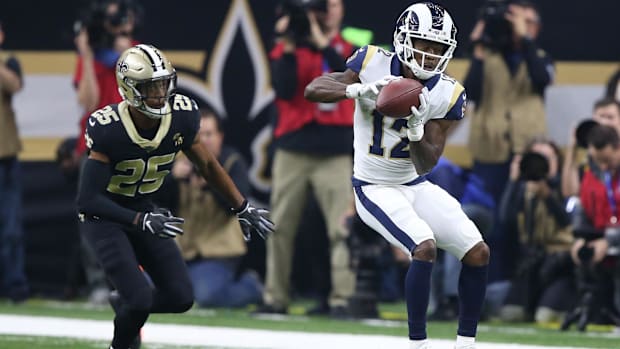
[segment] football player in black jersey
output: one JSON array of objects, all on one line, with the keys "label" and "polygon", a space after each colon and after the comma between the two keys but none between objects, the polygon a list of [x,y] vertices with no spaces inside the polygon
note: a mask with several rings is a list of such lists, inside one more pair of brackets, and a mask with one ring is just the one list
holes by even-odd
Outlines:
[{"label": "football player in black jersey", "polygon": [[[197,132],[199,128],[200,114],[196,103],[188,97],[174,94],[177,74],[171,64],[159,50],[149,45],[137,45],[125,51],[118,60],[116,73],[118,86],[124,101],[118,104],[109,105],[95,112],[90,116],[85,137],[90,153],[82,169],[77,200],[80,221],[84,226],[84,232],[107,276],[120,295],[121,301],[114,320],[114,335],[110,348],[127,349],[138,334],[150,313],[178,313],[187,311],[193,304],[192,286],[183,260],[175,243],[171,238],[183,233],[182,227],[183,219],[172,215],[170,211],[155,207],[148,197],[160,189],[166,175],[170,172],[176,153],[183,151],[212,187],[216,188],[239,218],[247,240],[253,231],[264,238],[273,231],[273,224],[267,217],[268,211],[253,207],[241,194],[213,155],[198,141]],[[152,281],[153,287],[138,267],[143,267]]]}]

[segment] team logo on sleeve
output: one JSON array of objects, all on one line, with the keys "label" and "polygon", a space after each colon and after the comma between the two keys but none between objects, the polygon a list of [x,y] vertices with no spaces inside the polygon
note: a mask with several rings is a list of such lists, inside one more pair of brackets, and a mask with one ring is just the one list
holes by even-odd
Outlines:
[{"label": "team logo on sleeve", "polygon": [[464,117],[465,115],[466,108],[467,104],[467,100],[466,95],[464,92],[462,96],[463,101],[461,111],[461,117]]},{"label": "team logo on sleeve", "polygon": [[174,146],[179,147],[183,144],[184,139],[182,135],[180,133],[176,133],[173,137]]},{"label": "team logo on sleeve", "polygon": [[357,50],[348,58],[346,62],[347,64],[351,62],[356,58],[359,53],[364,51],[365,49],[365,47],[362,47]]}]

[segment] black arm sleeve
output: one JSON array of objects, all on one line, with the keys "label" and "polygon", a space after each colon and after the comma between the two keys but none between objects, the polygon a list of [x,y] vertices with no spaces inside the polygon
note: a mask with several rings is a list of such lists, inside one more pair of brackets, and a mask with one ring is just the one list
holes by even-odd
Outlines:
[{"label": "black arm sleeve", "polygon": [[479,104],[481,103],[482,92],[483,68],[483,60],[473,58],[471,61],[469,70],[465,79],[464,84],[465,89],[467,92],[467,99],[475,102]]},{"label": "black arm sleeve", "polygon": [[551,69],[552,65],[551,61],[547,55],[539,55],[539,49],[535,42],[529,39],[523,39],[522,43],[523,43],[525,59],[529,74],[535,89],[542,95],[546,86],[550,84],[552,80]]},{"label": "black arm sleeve", "polygon": [[290,100],[294,97],[297,86],[297,63],[296,56],[291,53],[284,53],[279,59],[272,61],[272,81],[275,92],[278,97],[286,100]]},{"label": "black arm sleeve", "polygon": [[111,177],[111,173],[109,165],[100,161],[91,159],[87,159],[82,168],[78,190],[77,201],[78,212],[107,219],[123,224],[132,225],[135,218],[138,212],[123,207],[106,197],[104,193]]},{"label": "black arm sleeve", "polygon": [[346,69],[345,59],[331,46],[327,46],[322,52],[323,56],[327,63],[330,69],[335,72],[344,72]]}]

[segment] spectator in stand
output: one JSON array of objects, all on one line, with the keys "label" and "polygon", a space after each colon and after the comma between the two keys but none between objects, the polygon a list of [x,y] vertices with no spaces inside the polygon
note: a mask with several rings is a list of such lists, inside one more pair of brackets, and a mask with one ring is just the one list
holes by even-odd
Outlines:
[{"label": "spectator in stand", "polygon": [[[247,251],[242,231],[237,218],[226,203],[196,171],[192,163],[185,157],[177,157],[172,172],[178,182],[180,198],[179,207],[179,215],[185,217],[185,234],[180,236],[176,240],[186,261],[193,286],[195,301],[200,307],[239,307],[261,302],[263,287],[256,273],[252,271],[239,271],[240,261]],[[240,153],[230,147],[223,145],[224,136],[219,118],[210,110],[202,110],[199,133],[199,139],[217,158],[243,195],[248,195],[250,190],[247,166]]]},{"label": "spectator in stand", "polygon": [[24,269],[24,255],[22,221],[22,199],[20,169],[20,164],[17,156],[21,148],[21,144],[12,103],[12,96],[23,88],[22,74],[19,61],[12,55],[2,50],[2,45],[5,35],[0,22],[0,296],[5,296],[15,302],[20,302],[28,298],[29,288]]}]

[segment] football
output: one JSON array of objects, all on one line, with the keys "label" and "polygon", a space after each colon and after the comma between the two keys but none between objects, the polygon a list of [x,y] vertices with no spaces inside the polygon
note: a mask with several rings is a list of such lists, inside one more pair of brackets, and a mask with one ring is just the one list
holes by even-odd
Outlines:
[{"label": "football", "polygon": [[376,104],[376,110],[385,116],[400,118],[411,115],[411,106],[419,107],[420,105],[419,95],[424,87],[422,83],[414,79],[406,78],[402,78],[391,82],[383,87],[377,97]]}]

